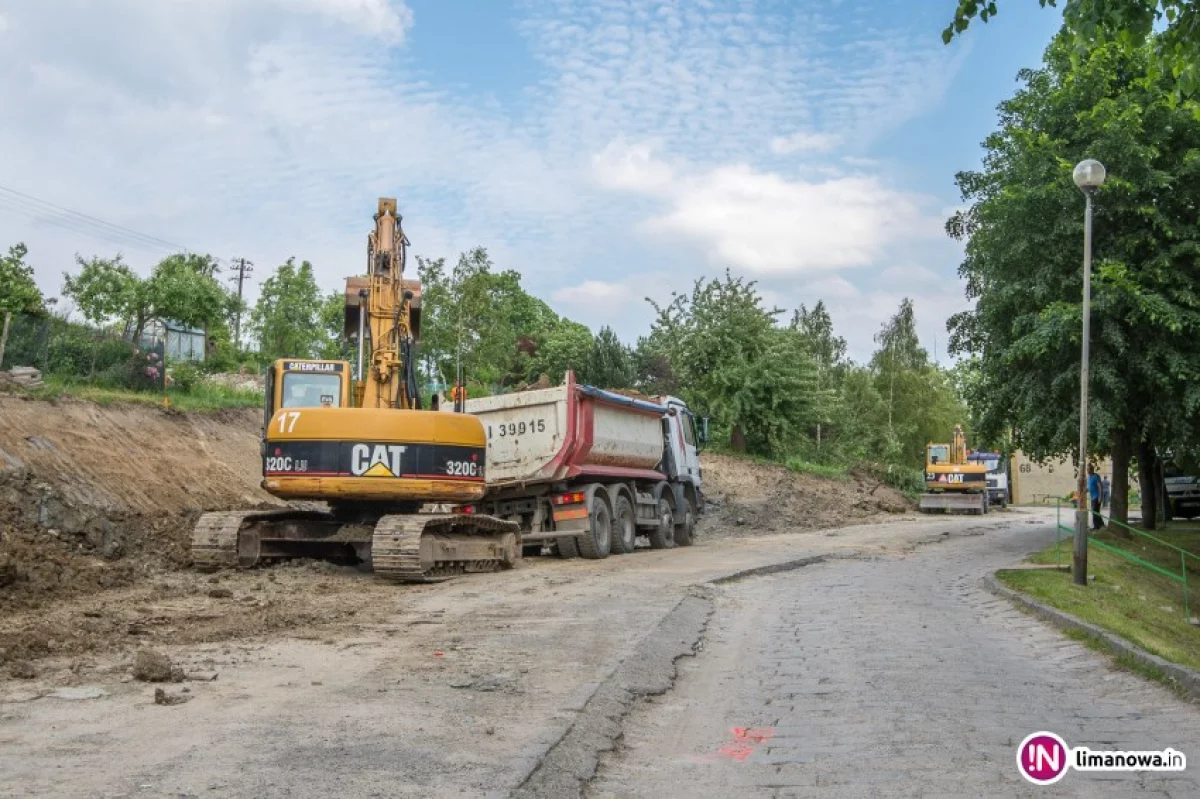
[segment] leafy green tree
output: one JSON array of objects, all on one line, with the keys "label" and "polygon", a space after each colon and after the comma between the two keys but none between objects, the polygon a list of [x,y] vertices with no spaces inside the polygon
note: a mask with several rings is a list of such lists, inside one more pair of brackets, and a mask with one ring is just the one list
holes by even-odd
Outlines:
[{"label": "leafy green tree", "polygon": [[[673,294],[671,302],[663,307],[648,299],[658,315],[645,344],[639,343],[639,349],[664,355],[685,399],[702,413],[709,414],[718,430],[728,434],[731,447],[766,454],[782,454],[787,445],[796,443],[796,432],[814,421],[815,367],[799,332],[776,325],[781,309],[766,309],[754,283],[726,274],[724,280],[697,280],[690,294]],[[799,392],[773,401],[761,401],[760,386],[775,386],[777,390]]]},{"label": "leafy green tree", "polygon": [[422,336],[420,355],[426,379],[446,385],[456,382],[460,358],[465,379],[471,382],[496,386],[513,385],[525,382],[536,368],[537,352],[552,336],[551,353],[542,357],[542,367],[558,369],[565,358],[584,367],[568,344],[582,340],[578,330],[562,329],[563,321],[541,300],[531,296],[520,285],[521,274],[513,270],[497,272],[485,248],[476,248],[461,255],[453,269],[447,271],[445,260],[417,257],[419,275],[422,285]]},{"label": "leafy green tree", "polygon": [[[1077,55],[1084,56],[1100,43],[1115,42],[1134,50],[1150,42],[1148,67],[1151,77],[1166,77],[1181,96],[1193,96],[1200,90],[1200,3],[1195,0],[1062,0],[1064,28]],[[998,13],[999,0],[958,0],[954,19],[941,35],[945,44],[967,29],[974,18],[986,22]],[[1042,7],[1058,7],[1058,0],[1038,0]],[[1154,35],[1154,26],[1163,23],[1161,35]]]},{"label": "leafy green tree", "polygon": [[18,243],[10,247],[6,256],[0,256],[0,318],[5,312],[41,315],[45,314],[45,300],[34,279],[32,267],[24,262],[28,251],[24,243]]},{"label": "leafy green tree", "polygon": [[956,423],[969,427],[968,411],[960,400],[951,375],[930,362],[927,351],[920,345],[916,330],[915,316],[912,300],[905,298],[894,316],[884,324],[876,337],[879,348],[872,357],[870,367],[875,376],[875,386],[886,407],[885,434],[883,445],[886,462],[916,467],[923,463],[925,445],[930,441],[947,441]]},{"label": "leafy green tree", "polygon": [[987,139],[983,170],[958,174],[957,182],[969,208],[948,220],[947,231],[967,244],[961,271],[976,307],[949,320],[952,351],[977,355],[983,400],[974,411],[986,438],[996,438],[1012,428],[1014,444],[1037,459],[1077,452],[1081,319],[1082,198],[1071,179],[1073,165],[1088,156],[1106,164],[1110,179],[1096,192],[1089,425],[1090,453],[1113,455],[1113,516],[1123,521],[1129,459],[1136,450],[1149,462],[1156,447],[1196,442],[1200,407],[1200,231],[1195,210],[1200,204],[1200,115],[1194,102],[1175,103],[1168,80],[1150,75],[1151,46],[1136,51],[1113,43],[1100,45],[1082,59],[1062,37],[1048,48],[1044,68],[1021,72],[1022,90],[1000,106],[1001,128]]},{"label": "leafy green tree", "polygon": [[823,440],[834,417],[839,399],[837,389],[844,366],[844,361],[847,347],[845,339],[835,335],[831,317],[823,301],[819,300],[810,312],[803,304],[795,312],[790,326],[801,334],[816,365],[816,393],[814,399],[814,409],[816,414],[815,441],[818,461]]},{"label": "leafy green tree", "polygon": [[321,336],[317,347],[318,357],[333,360],[356,360],[357,350],[353,348],[344,335],[345,325],[345,294],[339,290],[328,294],[322,299],[319,312]]},{"label": "leafy green tree", "polygon": [[209,259],[204,256],[178,255],[168,256],[158,263],[148,278],[138,277],[118,255],[112,259],[76,257],[79,273],[64,276],[63,294],[71,299],[85,318],[96,325],[120,321],[137,341],[149,322],[170,320],[187,326],[204,328],[224,324],[233,302],[229,294],[212,275],[201,268]]},{"label": "leafy green tree", "polygon": [[308,261],[303,261],[297,266],[292,256],[262,283],[259,297],[251,314],[251,328],[258,339],[260,352],[265,359],[317,357],[321,352],[326,336],[322,323],[322,311],[325,301],[316,283],[312,266]]},{"label": "leafy green tree", "polygon": [[631,364],[634,377],[634,386],[640,391],[650,396],[675,395],[679,393],[679,381],[672,368],[668,357],[657,344],[648,337],[639,337],[638,342],[631,355]]},{"label": "leafy green tree", "polygon": [[537,345],[536,353],[532,358],[529,368],[529,377],[546,375],[554,386],[560,383],[568,369],[575,371],[578,380],[582,382],[596,382],[594,377],[589,373],[589,364],[593,349],[593,335],[587,327],[579,323],[563,319],[551,328]]},{"label": "leafy green tree", "polygon": [[636,379],[632,353],[619,339],[610,327],[604,325],[594,337],[586,368],[586,376],[589,381],[602,388],[633,388]]}]

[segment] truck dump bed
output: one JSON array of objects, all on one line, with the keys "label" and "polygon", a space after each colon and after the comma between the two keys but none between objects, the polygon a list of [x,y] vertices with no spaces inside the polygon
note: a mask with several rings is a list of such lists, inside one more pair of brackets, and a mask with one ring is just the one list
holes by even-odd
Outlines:
[{"label": "truck dump bed", "polygon": [[487,432],[487,481],[489,488],[565,481],[580,477],[657,480],[667,479],[658,470],[663,454],[663,416],[668,412],[664,406],[577,384],[570,372],[565,383],[557,387],[467,400],[466,411],[480,418]]}]

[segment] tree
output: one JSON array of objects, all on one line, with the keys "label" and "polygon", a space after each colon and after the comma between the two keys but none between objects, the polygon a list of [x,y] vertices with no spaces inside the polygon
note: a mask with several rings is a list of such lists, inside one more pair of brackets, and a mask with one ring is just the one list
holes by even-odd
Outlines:
[{"label": "tree", "polygon": [[587,327],[579,323],[563,319],[553,326],[536,345],[536,350],[528,368],[528,376],[531,378],[545,374],[555,386],[560,383],[568,369],[575,371],[578,379],[584,382],[594,382],[594,377],[587,371],[593,348],[593,335]]},{"label": "tree", "polygon": [[639,337],[638,342],[631,355],[634,384],[639,391],[652,396],[677,394],[679,390],[679,381],[672,368],[668,356],[648,337]]},{"label": "tree", "polygon": [[186,326],[207,328],[211,325],[223,324],[232,307],[232,298],[214,278],[200,267],[209,260],[207,256],[177,255],[168,256],[158,263],[148,278],[141,278],[126,265],[119,254],[112,259],[75,257],[80,269],[76,275],[65,274],[63,294],[72,299],[83,316],[95,325],[120,321],[135,341],[140,340],[146,325],[153,321],[173,321]]},{"label": "tree", "polygon": [[296,266],[294,257],[291,257],[261,284],[260,295],[251,314],[251,326],[258,339],[260,351],[264,358],[271,360],[279,358],[310,358],[318,355],[326,338],[322,324],[323,299],[315,280],[312,266],[307,260]]},{"label": "tree", "polygon": [[1014,444],[1037,459],[1077,452],[1081,321],[1082,199],[1071,178],[1072,166],[1084,157],[1096,157],[1108,166],[1110,178],[1096,193],[1089,425],[1089,452],[1113,455],[1113,517],[1123,522],[1130,453],[1140,451],[1147,462],[1160,442],[1195,443],[1200,412],[1200,236],[1195,209],[1200,206],[1200,117],[1193,102],[1174,103],[1168,80],[1149,74],[1152,46],[1134,50],[1115,44],[1103,44],[1081,59],[1063,36],[1049,46],[1043,69],[1021,71],[1022,90],[1000,106],[1001,129],[987,138],[983,170],[958,174],[956,181],[969,208],[948,220],[947,233],[967,243],[961,271],[976,308],[950,319],[951,351],[978,356],[981,403],[974,408],[979,425],[989,439],[1012,429]]},{"label": "tree", "polygon": [[818,458],[821,450],[823,428],[831,422],[838,399],[836,390],[839,373],[842,369],[847,346],[844,339],[835,335],[831,317],[822,300],[818,300],[811,312],[802,304],[793,316],[791,327],[800,332],[817,367],[815,404],[816,418],[815,434]]},{"label": "tree", "polygon": [[912,300],[905,298],[894,316],[884,324],[875,339],[879,346],[870,363],[877,391],[884,401],[886,411],[885,438],[882,449],[887,462],[917,467],[924,462],[924,445],[930,441],[946,441],[956,423],[968,426],[968,414],[959,397],[950,374],[930,362],[927,351],[920,345],[916,330],[915,315]]},{"label": "tree", "polygon": [[6,256],[0,256],[0,321],[5,312],[41,315],[45,313],[45,300],[34,279],[33,268],[24,261],[28,251],[24,243],[18,243],[10,247]]},{"label": "tree", "polygon": [[[1064,28],[1077,55],[1084,56],[1100,43],[1115,42],[1131,49],[1138,49],[1150,42],[1150,57],[1147,65],[1152,78],[1167,77],[1180,96],[1191,96],[1200,90],[1200,3],[1196,0],[1063,0]],[[971,21],[977,17],[985,23],[998,13],[998,0],[958,0],[953,20],[941,35],[946,44],[969,27]],[[1039,0],[1041,7],[1057,7],[1057,0]],[[1161,35],[1154,35],[1154,26],[1166,20]]]},{"label": "tree", "polygon": [[603,388],[632,388],[636,380],[632,355],[628,347],[621,343],[611,327],[605,326],[595,335],[589,355],[586,370],[587,379],[597,386]]},{"label": "tree", "polygon": [[319,358],[335,360],[356,360],[357,351],[352,349],[344,334],[345,326],[345,296],[343,292],[337,291],[328,294],[322,299],[319,312],[321,336],[317,348]]},{"label": "tree", "polygon": [[[784,311],[764,308],[755,283],[732,277],[727,270],[724,280],[696,280],[690,294],[673,293],[671,302],[663,307],[648,299],[657,314],[648,338],[639,344],[639,350],[664,356],[685,400],[702,413],[709,414],[717,428],[728,435],[731,447],[764,454],[785,454],[788,447],[798,443],[798,432],[814,421],[815,366],[798,331],[777,326],[776,318]],[[775,399],[764,397],[768,389],[787,393]]]},{"label": "tree", "polygon": [[578,329],[563,329],[564,322],[541,300],[531,296],[520,286],[521,275],[512,269],[497,273],[486,250],[480,247],[461,254],[454,268],[447,273],[445,260],[417,257],[418,271],[422,285],[422,342],[419,356],[426,379],[445,385],[456,381],[460,359],[465,378],[487,385],[513,385],[528,381],[540,348],[553,336],[552,353],[542,357],[543,368],[558,369],[565,358],[582,369],[585,359],[568,346],[570,340],[577,344],[583,339]]}]

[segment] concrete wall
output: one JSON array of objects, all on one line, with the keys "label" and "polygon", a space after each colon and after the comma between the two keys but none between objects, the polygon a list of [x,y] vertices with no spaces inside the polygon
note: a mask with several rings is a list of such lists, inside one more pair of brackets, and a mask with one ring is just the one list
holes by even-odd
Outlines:
[{"label": "concrete wall", "polygon": [[[1011,459],[1011,491],[1013,504],[1055,505],[1056,498],[1066,498],[1077,486],[1076,465],[1067,459],[1053,460],[1040,464],[1031,461],[1022,452],[1017,452]],[[1111,481],[1112,467],[1110,458],[1097,463],[1097,472]],[[1130,479],[1130,488],[1136,490],[1135,474],[1131,470]]]}]

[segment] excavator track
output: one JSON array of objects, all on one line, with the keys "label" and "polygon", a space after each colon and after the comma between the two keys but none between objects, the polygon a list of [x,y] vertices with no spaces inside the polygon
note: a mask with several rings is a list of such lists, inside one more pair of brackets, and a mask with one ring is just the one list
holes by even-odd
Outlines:
[{"label": "excavator track", "polygon": [[259,562],[261,553],[261,542],[257,532],[249,529],[257,522],[282,522],[290,520],[307,520],[324,518],[325,514],[290,509],[212,512],[206,513],[199,518],[193,530],[191,542],[191,553],[194,568],[203,571],[211,571],[230,568],[251,568]]},{"label": "excavator track", "polygon": [[519,524],[490,517],[471,515],[392,515],[381,517],[374,528],[371,550],[372,569],[377,576],[393,582],[425,583],[442,581],[467,573],[492,572],[513,567],[520,556]]},{"label": "excavator track", "polygon": [[254,511],[208,512],[199,518],[192,534],[191,551],[194,566],[198,569],[205,571],[236,567],[238,559],[238,534],[246,518],[255,515]]}]

